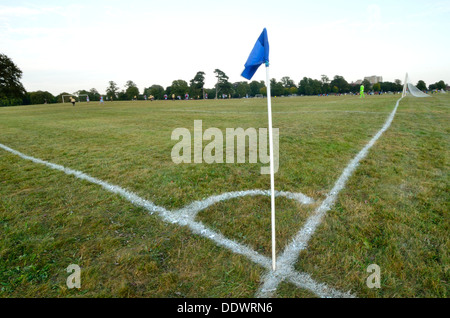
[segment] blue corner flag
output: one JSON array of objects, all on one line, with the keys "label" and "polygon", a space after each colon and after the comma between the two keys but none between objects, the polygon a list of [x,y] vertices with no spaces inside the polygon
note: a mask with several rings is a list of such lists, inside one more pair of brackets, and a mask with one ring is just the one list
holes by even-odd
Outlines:
[{"label": "blue corner flag", "polygon": [[255,44],[250,54],[246,63],[245,64],[245,68],[241,75],[243,77],[249,80],[251,79],[259,67],[263,63],[269,63],[269,47],[267,31],[265,27]]}]

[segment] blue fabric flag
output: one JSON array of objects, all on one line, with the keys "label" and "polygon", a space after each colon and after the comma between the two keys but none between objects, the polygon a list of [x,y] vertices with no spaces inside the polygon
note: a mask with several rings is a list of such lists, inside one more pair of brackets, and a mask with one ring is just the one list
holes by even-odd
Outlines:
[{"label": "blue fabric flag", "polygon": [[269,63],[269,47],[267,31],[265,27],[255,44],[245,64],[245,68],[241,75],[243,77],[249,80],[251,79],[259,67],[263,63]]}]

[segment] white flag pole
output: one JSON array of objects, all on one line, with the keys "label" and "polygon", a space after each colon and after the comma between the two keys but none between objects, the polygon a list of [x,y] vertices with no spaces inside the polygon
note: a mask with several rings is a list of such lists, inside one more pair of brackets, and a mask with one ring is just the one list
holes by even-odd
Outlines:
[{"label": "white flag pole", "polygon": [[271,93],[269,71],[269,64],[270,63],[266,62],[266,80],[268,108],[268,118],[269,140],[270,173],[271,189],[271,216],[272,238],[272,267],[274,272],[276,269],[276,256],[275,233],[275,199],[274,176],[274,169],[273,146],[272,119],[271,100]]}]

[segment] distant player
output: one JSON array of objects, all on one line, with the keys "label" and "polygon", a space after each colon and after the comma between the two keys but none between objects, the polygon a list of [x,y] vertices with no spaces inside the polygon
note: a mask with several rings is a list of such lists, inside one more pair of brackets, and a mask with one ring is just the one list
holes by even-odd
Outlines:
[{"label": "distant player", "polygon": [[100,104],[103,104],[105,102],[103,100],[103,96],[100,96]]},{"label": "distant player", "polygon": [[164,94],[164,99],[167,100],[167,94]]},{"label": "distant player", "polygon": [[361,84],[360,89],[360,98],[365,98],[364,91],[364,86],[365,85]]},{"label": "distant player", "polygon": [[88,97],[87,95],[86,100],[88,104],[90,100],[89,101],[89,96]]},{"label": "distant player", "polygon": [[73,105],[74,107],[75,105],[76,100],[72,97],[70,97],[70,100]]}]

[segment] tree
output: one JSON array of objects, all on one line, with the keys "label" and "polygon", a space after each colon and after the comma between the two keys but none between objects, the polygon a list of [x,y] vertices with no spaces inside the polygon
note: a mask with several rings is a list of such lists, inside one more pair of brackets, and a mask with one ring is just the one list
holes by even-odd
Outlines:
[{"label": "tree", "polygon": [[282,82],[277,82],[275,78],[274,78],[270,80],[271,92],[271,96],[280,96],[284,94],[284,87]]},{"label": "tree", "polygon": [[314,95],[321,94],[322,92],[322,82],[318,80],[315,80],[311,78],[304,77],[299,83],[298,93],[302,95]]},{"label": "tree", "polygon": [[209,99],[210,97],[211,96],[215,96],[216,92],[216,89],[214,88],[209,89],[205,88],[205,95],[206,93]]},{"label": "tree", "polygon": [[402,86],[400,82],[400,84],[398,84],[391,82],[381,82],[380,85],[381,91],[386,92],[395,92],[400,91],[402,90]]},{"label": "tree", "polygon": [[380,92],[381,90],[381,84],[379,83],[375,83],[373,86],[373,90],[377,92]]},{"label": "tree", "polygon": [[117,98],[117,94],[119,90],[119,88],[115,82],[113,81],[109,81],[109,85],[106,89],[106,93],[107,97],[115,99]]},{"label": "tree", "polygon": [[216,100],[219,92],[223,94],[228,94],[232,93],[232,84],[228,82],[229,77],[222,71],[218,69],[215,69],[214,73],[215,73],[217,78],[216,89],[216,98],[215,96]]},{"label": "tree", "polygon": [[312,90],[312,94],[315,95],[322,94],[322,81],[314,79],[312,80],[310,79]]},{"label": "tree", "polygon": [[284,89],[283,94],[286,95],[291,95],[294,90],[294,89],[291,88],[295,88],[295,90],[294,95],[295,93],[297,88],[294,82],[290,77],[286,76],[285,76],[281,78],[281,82]]},{"label": "tree", "polygon": [[125,89],[126,87],[125,93],[127,97],[128,100],[132,100],[136,95],[136,99],[137,98],[139,94],[139,90],[136,85],[133,81],[130,80],[126,82]]},{"label": "tree", "polygon": [[284,88],[287,88],[296,87],[296,86],[293,80],[288,76],[285,76],[281,78],[281,82]]},{"label": "tree", "polygon": [[419,90],[424,91],[428,90],[427,89],[426,83],[422,80],[419,80],[416,86]]},{"label": "tree", "polygon": [[235,93],[235,96],[233,97],[243,97],[248,96],[246,95],[250,93],[250,87],[249,83],[245,81],[241,81],[233,84]]},{"label": "tree", "polygon": [[55,97],[50,93],[46,91],[37,91],[35,92],[30,92],[30,104],[37,104],[52,103],[55,101]]},{"label": "tree", "polygon": [[336,86],[332,86],[332,92],[334,93],[338,93],[339,92],[339,88]]},{"label": "tree", "polygon": [[255,81],[253,81],[249,84],[250,88],[250,95],[254,97],[255,95],[260,94],[260,89],[263,87],[265,87],[265,85],[264,81],[259,81],[261,82]]},{"label": "tree", "polygon": [[184,96],[187,92],[188,94],[189,88],[188,84],[186,81],[179,79],[180,80],[175,80],[172,82],[171,89],[171,93],[174,94],[176,95],[174,96]]},{"label": "tree", "polygon": [[198,71],[195,76],[190,82],[190,95],[194,97],[197,96],[202,96],[203,99],[203,92],[205,76],[205,73],[201,71]]},{"label": "tree", "polygon": [[399,92],[403,90],[403,86],[401,81],[399,80],[395,80],[394,91],[398,91]]},{"label": "tree", "polygon": [[171,98],[172,92],[172,88],[171,86],[167,86],[165,90],[165,94],[167,94],[168,98]]},{"label": "tree", "polygon": [[13,62],[10,58],[5,55],[0,53],[0,106],[17,105],[22,104],[22,99],[26,96],[26,91],[23,86],[20,80],[22,76],[22,72]]},{"label": "tree", "polygon": [[90,100],[95,101],[99,101],[100,99],[100,94],[95,88],[91,88],[88,94],[90,98]]},{"label": "tree", "polygon": [[443,89],[445,90],[448,85],[442,80],[440,81],[430,85],[429,88],[430,90],[434,90],[436,89],[438,90]]},{"label": "tree", "polygon": [[330,82],[328,76],[323,74],[322,76],[321,74],[321,80],[323,84],[328,84]]},{"label": "tree", "polygon": [[445,90],[448,85],[442,80],[441,80],[435,84],[437,87],[437,89],[443,89]]},{"label": "tree", "polygon": [[332,87],[334,93],[334,87],[335,85],[338,89],[338,93],[345,93],[350,91],[350,86],[348,82],[342,76],[336,75],[333,79],[330,84],[330,87]]},{"label": "tree", "polygon": [[326,94],[330,93],[331,89],[330,84],[329,86],[330,81],[327,75],[322,74],[321,77],[321,81],[322,83],[321,88],[321,92],[322,94]]},{"label": "tree", "polygon": [[152,95],[156,99],[163,99],[164,97],[165,90],[164,89],[161,85],[154,84],[148,88],[144,89],[144,94],[148,96]]},{"label": "tree", "polygon": [[126,94],[125,90],[121,90],[121,91],[117,93],[117,99],[122,101],[123,100],[127,100],[129,99],[127,94]]},{"label": "tree", "polygon": [[303,95],[309,95],[310,89],[309,79],[306,77],[305,77],[299,82],[298,87],[298,94]]},{"label": "tree", "polygon": [[262,96],[267,96],[267,88],[268,87],[264,86],[260,88],[259,94],[264,95]]}]

